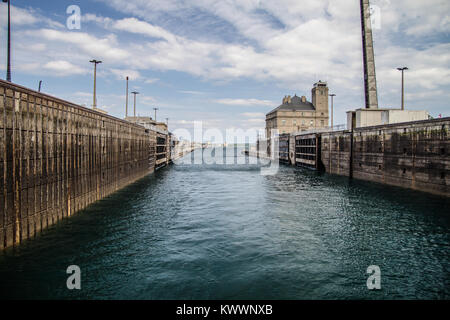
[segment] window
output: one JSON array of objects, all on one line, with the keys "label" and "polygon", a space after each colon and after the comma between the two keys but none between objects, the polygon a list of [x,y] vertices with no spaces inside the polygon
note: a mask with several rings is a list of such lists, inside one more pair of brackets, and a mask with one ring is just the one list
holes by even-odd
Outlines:
[{"label": "window", "polygon": [[297,122],[296,120],[293,120],[293,124],[294,126],[298,123]]},{"label": "window", "polygon": [[324,126],[324,120],[321,120],[321,126]]},{"label": "window", "polygon": [[305,125],[305,120],[302,120],[302,125]]},{"label": "window", "polygon": [[286,120],[282,120],[282,125],[285,126],[286,124]]},{"label": "window", "polygon": [[312,119],[310,122],[311,127],[314,123],[314,121]]}]

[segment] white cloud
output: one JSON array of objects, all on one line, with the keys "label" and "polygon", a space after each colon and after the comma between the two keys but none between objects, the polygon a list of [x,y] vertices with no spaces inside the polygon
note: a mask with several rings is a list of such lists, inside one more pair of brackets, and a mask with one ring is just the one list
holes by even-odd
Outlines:
[{"label": "white cloud", "polygon": [[184,90],[180,90],[182,91],[178,91],[181,93],[193,95],[201,95],[205,94],[204,92],[196,91]]},{"label": "white cloud", "polygon": [[48,29],[42,29],[35,31],[29,31],[28,35],[37,37],[38,38],[44,38],[45,40],[66,43],[75,45],[77,49],[81,50],[85,53],[104,60],[109,59],[109,62],[120,61],[129,57],[130,55],[126,50],[121,49],[117,42],[116,37],[112,34],[102,38],[98,38],[82,32],[73,32]]},{"label": "white cloud", "polygon": [[[42,15],[35,10],[31,8],[21,8],[11,4],[11,11],[12,23],[14,27],[19,26],[27,26],[42,23],[52,28],[64,28],[64,26],[60,23]],[[2,4],[0,7],[0,17],[7,17],[7,5]],[[7,25],[7,19],[2,18],[0,21],[1,28],[5,28]]]},{"label": "white cloud", "polygon": [[128,18],[116,21],[113,25],[113,28],[118,30],[130,32],[144,35],[149,37],[166,39],[164,40],[175,42],[176,38],[173,34],[157,26],[154,26],[146,22],[139,20],[135,18]]},{"label": "white cloud", "polygon": [[[81,74],[85,68],[89,68],[88,59],[94,58],[103,60],[104,64],[99,71],[100,76],[115,74],[121,80],[126,74],[151,85],[159,79],[145,79],[146,71],[174,71],[187,73],[202,80],[218,82],[222,85],[233,84],[233,80],[271,83],[288,91],[295,90],[298,94],[310,97],[311,84],[318,80],[328,80],[331,89],[338,94],[337,103],[349,107],[360,107],[362,103],[362,62],[359,2],[352,0],[331,1],[327,0],[304,1],[292,0],[267,1],[263,0],[236,0],[224,1],[202,0],[183,1],[133,0],[107,0],[103,1],[118,10],[134,17],[115,19],[90,13],[83,15],[83,31],[56,30],[42,27],[51,25],[31,9],[17,9],[17,25],[23,29],[16,30],[16,69],[34,74],[47,70],[56,72],[58,76]],[[381,7],[381,29],[374,30],[377,76],[380,92],[380,106],[397,104],[400,81],[396,66],[407,65],[410,69],[406,75],[407,91],[414,95],[416,105],[427,105],[428,92],[444,93],[450,90],[450,45],[445,42],[450,26],[450,2],[446,0],[396,0],[375,0],[371,2]],[[202,37],[189,31],[191,22],[187,17],[199,11],[214,30],[216,21],[222,25],[213,38]],[[213,102],[226,105],[274,107],[279,104],[258,95],[261,99],[220,99]],[[98,24],[103,30],[92,32],[88,23]],[[180,23],[164,23],[165,19],[174,19]],[[192,91],[173,89],[178,92],[196,94]],[[178,34],[181,29],[187,31],[182,35]]]},{"label": "white cloud", "polygon": [[157,78],[149,78],[151,79],[146,79],[144,82],[147,84],[152,84],[157,82],[160,80]]},{"label": "white cloud", "polygon": [[91,98],[93,94],[94,93],[82,92],[80,91],[73,94],[78,97]]},{"label": "white cloud", "polygon": [[248,113],[242,113],[241,115],[245,117],[254,118],[265,118],[265,114],[263,113],[250,113],[246,112]]},{"label": "white cloud", "polygon": [[274,106],[274,102],[266,100],[250,99],[231,99],[225,98],[227,99],[219,99],[212,101],[219,104],[234,106]]},{"label": "white cloud", "polygon": [[256,124],[255,123],[261,124],[265,123],[265,119],[263,118],[256,118],[254,119],[248,119],[247,122],[252,123]]},{"label": "white cloud", "polygon": [[137,80],[141,78],[139,71],[127,69],[128,70],[120,69],[110,69],[111,72],[120,80],[126,80],[126,77],[129,77],[129,80]]},{"label": "white cloud", "polygon": [[154,97],[150,96],[141,96],[137,99],[139,99],[139,103],[143,104],[144,105],[151,106],[155,106],[155,104],[157,101]]},{"label": "white cloud", "polygon": [[82,15],[81,20],[82,23],[87,23],[92,22],[100,25],[105,28],[110,28],[113,23],[113,19],[107,17],[97,16],[98,15],[87,13],[89,14]]},{"label": "white cloud", "polygon": [[70,75],[75,75],[84,74],[88,73],[88,70],[79,67],[67,61],[63,61],[59,60],[61,61],[51,61],[47,63],[43,66],[43,68],[53,72],[57,75],[65,76]]}]

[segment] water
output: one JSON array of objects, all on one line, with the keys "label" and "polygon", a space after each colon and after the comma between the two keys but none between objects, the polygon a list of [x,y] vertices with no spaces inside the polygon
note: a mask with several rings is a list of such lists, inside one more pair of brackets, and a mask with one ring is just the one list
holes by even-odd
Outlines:
[{"label": "water", "polygon": [[[47,230],[35,239],[0,255],[0,298],[43,299],[421,299],[450,299],[450,216],[448,199],[388,186],[355,181],[290,167],[281,167],[277,176],[262,176],[257,166],[247,165],[226,166],[174,165],[140,181]],[[80,266],[82,274],[82,291],[69,291],[66,287],[66,267],[74,264]],[[367,277],[366,270],[371,264],[381,267],[381,291],[369,291],[366,285]]]}]

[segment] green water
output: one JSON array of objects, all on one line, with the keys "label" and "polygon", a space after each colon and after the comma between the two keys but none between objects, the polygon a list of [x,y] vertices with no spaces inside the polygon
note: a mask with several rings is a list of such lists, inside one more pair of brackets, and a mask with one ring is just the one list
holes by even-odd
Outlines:
[{"label": "green water", "polygon": [[[35,239],[0,254],[0,299],[299,299],[450,299],[450,212],[448,199],[388,186],[355,181],[290,167],[281,167],[276,176],[261,176],[259,167],[254,165],[174,165],[144,179],[45,231]],[[66,267],[77,264],[81,269],[81,290],[69,291],[66,286]],[[381,291],[368,291],[366,268],[377,264],[381,270]]]}]

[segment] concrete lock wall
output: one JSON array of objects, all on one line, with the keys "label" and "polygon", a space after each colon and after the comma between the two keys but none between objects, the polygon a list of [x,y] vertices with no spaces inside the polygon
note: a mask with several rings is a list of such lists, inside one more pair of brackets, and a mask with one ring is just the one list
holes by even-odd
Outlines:
[{"label": "concrete lock wall", "polygon": [[353,177],[358,179],[383,183],[391,185],[414,189],[440,195],[449,196],[450,192],[449,186],[450,182],[450,159],[449,155],[450,145],[449,134],[450,118],[431,120],[355,129],[353,132],[346,131],[327,133],[322,134],[322,142],[321,160],[326,172],[336,174]]},{"label": "concrete lock wall", "polygon": [[322,166],[327,173],[349,176],[352,174],[350,169],[351,160],[352,136],[351,132],[341,131],[337,132],[321,133],[321,156]]},{"label": "concrete lock wall", "polygon": [[99,200],[154,171],[155,161],[155,134],[140,126],[46,95],[0,80],[0,249],[21,243],[47,227]]}]

